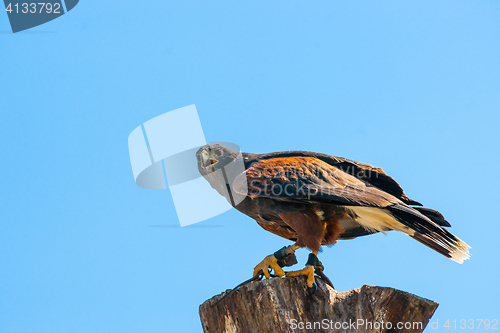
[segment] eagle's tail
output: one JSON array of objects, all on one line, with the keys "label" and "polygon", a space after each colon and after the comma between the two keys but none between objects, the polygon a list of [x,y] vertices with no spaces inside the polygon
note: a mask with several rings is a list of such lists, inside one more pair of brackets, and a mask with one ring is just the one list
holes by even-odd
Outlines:
[{"label": "eagle's tail", "polygon": [[411,237],[442,254],[454,261],[455,261],[461,264],[465,260],[470,259],[469,250],[470,246],[457,237],[447,231],[443,229],[444,233],[442,234],[433,232],[429,234],[421,234],[417,232],[413,235]]},{"label": "eagle's tail", "polygon": [[395,205],[388,208],[393,216],[401,223],[413,231],[408,233],[407,234],[416,240],[431,248],[449,258],[459,263],[463,263],[463,261],[470,258],[469,252],[470,246],[431,220],[428,216],[424,216],[421,212],[415,210],[407,206],[401,205]]}]

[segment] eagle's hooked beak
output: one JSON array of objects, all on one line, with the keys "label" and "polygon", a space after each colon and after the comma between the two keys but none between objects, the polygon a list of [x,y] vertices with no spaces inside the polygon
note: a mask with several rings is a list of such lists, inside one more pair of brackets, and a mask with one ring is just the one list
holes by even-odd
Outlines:
[{"label": "eagle's hooked beak", "polygon": [[202,150],[200,158],[201,162],[201,166],[206,170],[210,169],[211,167],[213,170],[214,165],[218,163],[220,161],[215,158],[213,149],[208,151],[208,153],[206,149]]}]

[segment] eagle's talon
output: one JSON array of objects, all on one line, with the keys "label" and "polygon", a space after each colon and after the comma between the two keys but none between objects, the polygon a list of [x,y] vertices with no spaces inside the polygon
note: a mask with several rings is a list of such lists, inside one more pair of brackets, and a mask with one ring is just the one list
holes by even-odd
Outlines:
[{"label": "eagle's talon", "polygon": [[312,287],[312,291],[306,296],[310,297],[313,296],[317,290],[317,283],[314,282]]},{"label": "eagle's talon", "polygon": [[306,265],[303,269],[296,271],[287,272],[286,275],[287,276],[293,277],[298,276],[306,276],[307,278],[307,285],[309,288],[313,288],[313,286],[315,283],[315,276],[314,278],[315,271],[315,267],[311,265]]},{"label": "eagle's talon", "polygon": [[266,279],[269,279],[271,276],[269,269],[273,270],[275,274],[274,275],[281,277],[285,275],[285,273],[278,263],[278,261],[274,255],[275,254],[271,254],[266,257],[256,266],[255,266],[253,275],[256,276],[261,272],[263,273]]},{"label": "eagle's talon", "polygon": [[291,277],[298,276],[306,276],[307,278],[307,288],[312,289],[307,295],[308,297],[313,296],[317,290],[317,284],[315,281],[315,267],[311,265],[306,265],[302,270],[296,271],[287,272],[286,275]]}]

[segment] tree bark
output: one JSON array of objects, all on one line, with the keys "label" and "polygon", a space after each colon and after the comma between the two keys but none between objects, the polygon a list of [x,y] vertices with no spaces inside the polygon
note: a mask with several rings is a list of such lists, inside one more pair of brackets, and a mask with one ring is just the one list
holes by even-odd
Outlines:
[{"label": "tree bark", "polygon": [[371,286],[365,285],[360,288],[342,292],[338,292],[317,278],[318,289],[312,297],[308,295],[305,277],[286,277],[260,281],[246,284],[214,306],[212,307],[225,293],[213,297],[202,304],[199,310],[204,333],[252,333],[275,332],[378,332],[400,332],[411,333],[422,332],[439,304],[438,303],[392,288]]}]

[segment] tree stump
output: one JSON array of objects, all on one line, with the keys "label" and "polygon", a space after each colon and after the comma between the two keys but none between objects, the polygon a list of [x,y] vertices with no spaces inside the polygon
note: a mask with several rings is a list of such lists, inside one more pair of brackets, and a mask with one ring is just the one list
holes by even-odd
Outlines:
[{"label": "tree stump", "polygon": [[199,310],[204,333],[253,333],[276,332],[398,332],[412,333],[422,332],[439,304],[438,303],[392,288],[365,285],[360,288],[342,292],[338,292],[317,278],[318,289],[313,296],[308,296],[305,277],[286,277],[260,281],[246,284],[214,306],[212,307],[225,293],[213,297],[202,304]]}]

